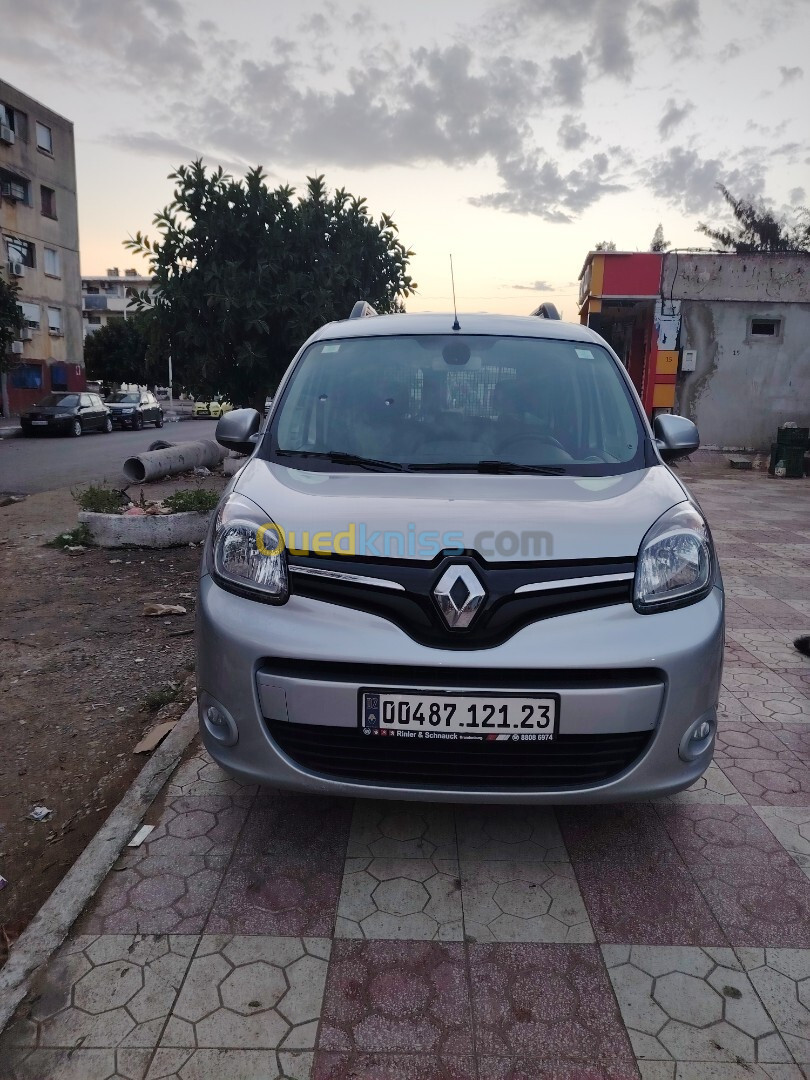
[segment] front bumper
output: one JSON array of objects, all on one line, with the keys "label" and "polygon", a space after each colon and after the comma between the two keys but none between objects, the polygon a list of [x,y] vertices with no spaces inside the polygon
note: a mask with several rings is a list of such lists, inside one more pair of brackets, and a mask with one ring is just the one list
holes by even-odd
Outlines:
[{"label": "front bumper", "polygon": [[[653,798],[679,791],[696,781],[712,760],[713,734],[695,759],[687,762],[678,752],[687,729],[701,717],[714,724],[722,669],[724,602],[720,588],[692,606],[656,615],[639,616],[629,604],[547,618],[527,626],[499,647],[471,651],[435,649],[419,645],[389,621],[373,614],[298,596],[277,608],[230,594],[204,575],[197,610],[198,688],[202,736],[208,750],[224,769],[245,780],[294,790],[382,798],[511,803],[584,803]],[[282,750],[267,724],[320,725],[327,729],[357,730],[357,696],[361,686],[397,687],[493,690],[526,689],[555,691],[561,695],[560,735],[586,737],[619,733],[646,732],[644,752],[619,773],[597,783],[512,789],[463,782],[434,784],[429,781],[399,783],[343,778],[306,768]],[[202,715],[211,703],[225,710],[239,730],[236,744],[224,747],[209,731]]]}]

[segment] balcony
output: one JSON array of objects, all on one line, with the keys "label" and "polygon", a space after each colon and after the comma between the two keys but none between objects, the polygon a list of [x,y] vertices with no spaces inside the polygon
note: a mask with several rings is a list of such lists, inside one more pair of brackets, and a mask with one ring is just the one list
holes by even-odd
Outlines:
[{"label": "balcony", "polygon": [[128,297],[123,297],[111,296],[100,294],[84,294],[82,298],[82,306],[84,312],[95,312],[104,311],[114,314],[122,315],[127,312],[128,302]]}]

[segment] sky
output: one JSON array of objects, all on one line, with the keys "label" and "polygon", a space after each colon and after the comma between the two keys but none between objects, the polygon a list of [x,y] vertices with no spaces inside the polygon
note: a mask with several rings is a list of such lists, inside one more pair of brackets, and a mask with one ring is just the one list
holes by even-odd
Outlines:
[{"label": "sky", "polygon": [[261,163],[271,182],[302,188],[307,175],[324,174],[328,184],[366,197],[374,214],[392,213],[405,244],[415,251],[410,270],[419,287],[406,304],[409,311],[450,310],[449,253],[453,256],[459,310],[527,314],[543,300],[554,301],[567,319],[577,319],[577,279],[588,251],[599,241],[612,240],[620,250],[647,250],[658,222],[673,247],[708,247],[698,222],[723,223],[729,216],[715,186],[723,182],[736,194],[761,199],[780,214],[810,203],[810,59],[810,0],[458,0],[359,3],[352,0],[100,0],[0,0],[1,77],[75,122],[82,273],[140,264],[121,244],[136,229],[152,234],[152,216],[172,199],[171,169],[200,156],[237,176]]}]

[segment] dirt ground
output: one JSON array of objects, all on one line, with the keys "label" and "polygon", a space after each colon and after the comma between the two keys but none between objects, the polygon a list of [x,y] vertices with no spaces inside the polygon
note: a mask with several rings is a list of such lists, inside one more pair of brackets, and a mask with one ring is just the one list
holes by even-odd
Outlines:
[{"label": "dirt ground", "polygon": [[[44,543],[75,524],[77,507],[69,492],[56,491],[28,497],[24,502],[0,508],[0,715],[2,722],[0,765],[0,873],[8,882],[0,893],[0,965],[9,947],[108,815],[147,758],[131,752],[145,731],[159,721],[179,717],[194,696],[193,615],[200,547],[156,551],[91,549],[73,556]],[[143,604],[152,601],[181,604],[188,610],[185,616],[150,618],[142,616]],[[27,816],[34,805],[43,805],[54,811],[47,821],[31,821]],[[203,485],[221,488],[225,480],[210,476]],[[179,486],[176,482],[159,487],[162,495]]]}]

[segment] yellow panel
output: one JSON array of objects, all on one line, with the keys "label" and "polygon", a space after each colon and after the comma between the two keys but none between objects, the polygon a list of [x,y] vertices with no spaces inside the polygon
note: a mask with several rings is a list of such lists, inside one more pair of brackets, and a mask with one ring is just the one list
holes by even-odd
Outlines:
[{"label": "yellow panel", "polygon": [[673,374],[677,373],[678,365],[678,350],[659,350],[657,354],[656,374]]},{"label": "yellow panel", "polygon": [[670,408],[674,406],[675,396],[675,384],[658,384],[654,387],[652,404],[653,408]]},{"label": "yellow panel", "polygon": [[589,314],[593,313],[597,313],[601,312],[602,308],[602,303],[601,299],[597,299],[591,298],[589,302],[589,306],[588,308]]},{"label": "yellow panel", "polygon": [[601,297],[603,291],[604,275],[604,264],[605,258],[603,254],[595,254],[592,259],[592,265],[590,287],[590,295],[597,297]]}]

